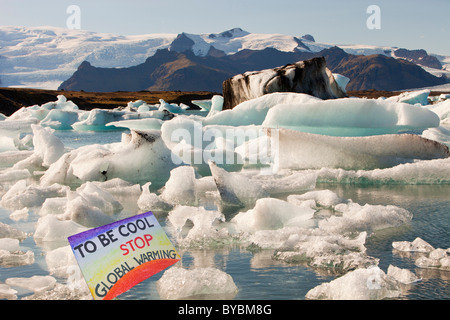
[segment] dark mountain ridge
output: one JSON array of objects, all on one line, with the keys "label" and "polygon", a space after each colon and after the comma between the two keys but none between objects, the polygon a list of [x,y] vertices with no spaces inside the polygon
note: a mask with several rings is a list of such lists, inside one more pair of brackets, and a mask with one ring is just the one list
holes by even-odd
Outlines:
[{"label": "dark mountain ridge", "polygon": [[341,74],[351,78],[346,90],[383,90],[394,91],[438,85],[446,83],[447,79],[435,77],[414,63],[403,59],[397,59],[378,54],[366,56],[349,54],[340,48],[334,47],[315,53],[311,52],[284,52],[270,47],[263,50],[253,50],[245,49],[230,55],[226,55],[213,47],[205,57],[197,56],[190,50],[192,43],[182,34],[172,43],[171,48],[158,50],[142,64],[127,68],[96,68],[86,61],[82,63],[74,74],[60,85],[59,90],[108,92],[115,91],[164,90],[201,91],[222,92],[222,82],[233,76],[244,72],[274,68],[304,60],[322,56],[326,58],[327,66],[332,72]]}]

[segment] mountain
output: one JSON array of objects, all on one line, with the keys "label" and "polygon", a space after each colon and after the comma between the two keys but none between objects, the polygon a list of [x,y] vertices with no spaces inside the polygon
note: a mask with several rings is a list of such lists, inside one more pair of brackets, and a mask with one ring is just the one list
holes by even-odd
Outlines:
[{"label": "mountain", "polygon": [[[78,69],[99,75],[109,72],[103,69],[113,68],[126,70],[111,72],[115,74],[127,74],[136,67],[146,64],[147,75],[134,70],[141,78],[127,78],[128,87],[134,87],[137,82],[145,81],[145,88],[156,88],[173,87],[183,79],[200,85],[200,76],[209,75],[215,81],[232,72],[236,73],[264,68],[270,68],[308,58],[324,50],[334,48],[334,44],[319,43],[312,35],[295,36],[276,34],[255,34],[236,28],[219,33],[191,34],[187,33],[175,34],[150,34],[127,36],[51,27],[26,27],[0,26],[0,78],[4,87],[23,87],[49,89],[56,89],[61,86],[62,82],[71,78]],[[420,50],[409,50],[405,52],[395,47],[355,45],[338,45],[342,50],[351,56],[370,56],[374,54],[410,62],[437,76],[446,75],[450,78],[450,57],[425,53]],[[168,56],[163,58],[161,52],[158,58],[165,61],[158,70],[150,68],[158,50],[162,50]],[[168,53],[180,52],[183,56],[173,56]],[[368,77],[365,87],[369,86],[372,77]],[[238,62],[236,66],[229,65],[233,59]],[[158,76],[162,77],[159,82],[153,79]],[[329,56],[328,65],[333,60]],[[89,67],[99,69],[94,72]],[[241,62],[246,57],[248,62]],[[438,63],[442,66],[440,70]]]},{"label": "mountain", "polygon": [[310,52],[285,52],[272,48],[267,48],[263,50],[252,50],[246,49],[230,55],[210,56],[196,56],[186,44],[191,44],[180,36],[173,47],[178,49],[183,48],[184,52],[172,51],[168,49],[160,49],[142,64],[127,68],[96,68],[86,61],[82,63],[76,72],[69,79],[62,83],[59,89],[74,91],[96,91],[100,92],[117,91],[162,90],[178,90],[187,91],[204,90],[221,93],[223,81],[235,75],[248,71],[269,69],[320,56],[326,57],[327,67],[333,72],[343,74],[351,79],[346,88],[351,91],[372,89],[389,91],[443,84],[445,80],[436,77],[428,73],[420,67],[411,62],[381,55],[362,56],[348,54],[337,46],[316,53]]}]

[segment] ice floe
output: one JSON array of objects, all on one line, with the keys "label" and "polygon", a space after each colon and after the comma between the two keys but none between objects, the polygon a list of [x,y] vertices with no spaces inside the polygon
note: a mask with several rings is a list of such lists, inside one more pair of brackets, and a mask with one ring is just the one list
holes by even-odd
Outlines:
[{"label": "ice floe", "polygon": [[197,268],[189,270],[178,267],[173,267],[164,272],[163,276],[157,282],[158,293],[162,299],[175,299],[198,298],[209,299],[214,298],[227,299],[231,299],[238,293],[238,289],[231,276],[228,274],[216,268]]}]

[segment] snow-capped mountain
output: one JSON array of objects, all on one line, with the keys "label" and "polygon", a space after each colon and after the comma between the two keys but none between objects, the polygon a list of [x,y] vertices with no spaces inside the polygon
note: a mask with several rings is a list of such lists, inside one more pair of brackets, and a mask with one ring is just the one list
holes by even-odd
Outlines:
[{"label": "snow-capped mountain", "polygon": [[[106,68],[121,68],[133,66],[143,63],[159,49],[169,49],[176,51],[191,50],[196,56],[221,55],[230,55],[245,49],[260,50],[267,48],[273,48],[285,52],[318,52],[336,45],[316,42],[312,36],[296,36],[277,34],[262,34],[250,33],[239,28],[235,28],[221,33],[199,34],[150,34],[130,36],[126,36],[53,27],[26,27],[0,26],[0,86],[7,87],[22,87],[48,89],[57,89],[61,83],[71,77],[83,61],[88,61],[92,66]],[[350,45],[338,46],[348,53],[361,55],[380,54],[397,58],[395,52],[398,48],[378,46]],[[427,71],[439,76],[443,74],[450,75],[450,57],[429,55],[441,63],[442,69],[424,67]]]}]

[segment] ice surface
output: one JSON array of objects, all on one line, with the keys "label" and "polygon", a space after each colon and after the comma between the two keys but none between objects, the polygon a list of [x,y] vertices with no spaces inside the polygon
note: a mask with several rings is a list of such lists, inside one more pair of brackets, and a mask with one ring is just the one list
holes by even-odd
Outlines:
[{"label": "ice surface", "polygon": [[197,268],[190,270],[185,269],[175,266],[165,271],[162,277],[157,282],[157,289],[159,294],[162,299],[170,300],[175,299],[198,298],[210,298],[212,297],[224,299],[231,299],[237,294],[238,289],[230,275],[216,268]]},{"label": "ice surface", "polygon": [[110,122],[106,124],[106,128],[111,126],[119,128],[128,128],[134,130],[149,130],[153,129],[160,130],[163,123],[164,122],[160,119],[156,118],[143,118],[145,119],[126,120],[122,120],[118,121]]},{"label": "ice surface", "polygon": [[417,159],[427,160],[439,158],[447,158],[449,154],[448,147],[439,143],[411,134],[374,136],[364,137],[336,137],[305,133],[287,129],[268,129],[268,135],[277,137],[278,152],[275,157],[275,161],[280,169],[309,169],[318,168],[369,169],[390,167]]},{"label": "ice surface", "polygon": [[428,256],[422,256],[418,258],[415,262],[416,266],[423,268],[428,268],[439,269],[443,270],[450,271],[450,248],[445,250],[441,248],[432,250],[428,254]]},{"label": "ice surface", "polygon": [[12,220],[16,221],[23,220],[27,220],[29,215],[29,211],[28,208],[24,208],[22,209],[16,210],[9,215],[9,218]]},{"label": "ice surface", "polygon": [[13,267],[27,265],[34,263],[34,253],[29,250],[25,252],[21,251],[20,247],[19,240],[14,238],[0,238],[0,267]]},{"label": "ice surface", "polygon": [[8,238],[0,238],[0,250],[11,251],[16,251],[20,250],[19,240],[18,239]]},{"label": "ice surface", "polygon": [[328,283],[324,283],[310,290],[306,295],[306,299],[350,300],[378,300],[398,297],[401,293],[396,281],[388,276],[377,266],[373,266],[365,269],[357,269],[346,274]]},{"label": "ice surface", "polygon": [[223,108],[224,97],[218,95],[214,95],[211,100],[211,105],[210,110],[207,116],[207,117],[211,117],[221,112]]},{"label": "ice surface", "polygon": [[185,108],[176,104],[172,104],[168,103],[162,99],[159,100],[160,104],[159,111],[163,111],[166,110],[170,112],[176,114],[185,113]]},{"label": "ice surface", "polygon": [[439,119],[434,112],[430,112],[429,108],[404,103],[382,100],[355,98],[343,98],[300,103],[280,103],[269,110],[262,125],[268,127],[276,128],[280,127],[293,129],[304,132],[335,136],[363,136],[398,133],[402,131],[424,129],[439,126]]},{"label": "ice surface", "polygon": [[84,113],[84,111],[71,111],[67,110],[53,109],[47,115],[39,124],[45,127],[49,127],[56,130],[72,130],[72,125],[80,120]]},{"label": "ice surface", "polygon": [[6,279],[5,283],[11,286],[16,287],[21,287],[30,290],[34,292],[38,292],[50,290],[54,288],[56,284],[56,279],[51,276],[38,276],[37,275],[27,278],[20,277],[14,278],[10,278]]}]

